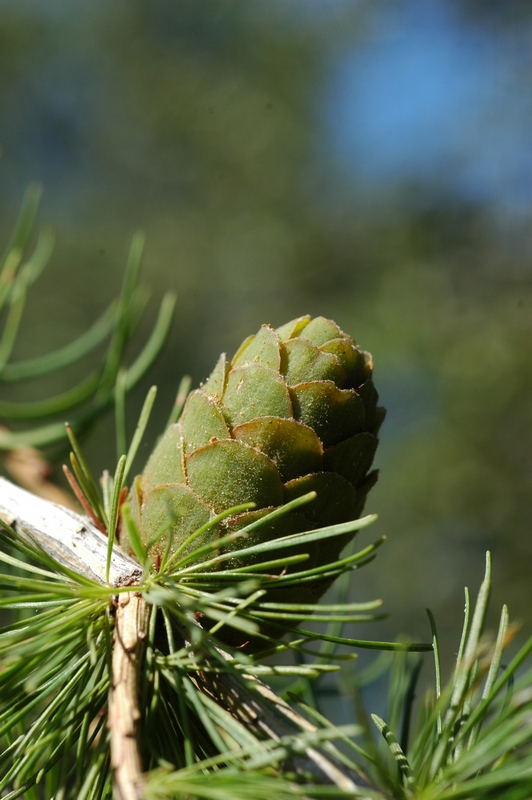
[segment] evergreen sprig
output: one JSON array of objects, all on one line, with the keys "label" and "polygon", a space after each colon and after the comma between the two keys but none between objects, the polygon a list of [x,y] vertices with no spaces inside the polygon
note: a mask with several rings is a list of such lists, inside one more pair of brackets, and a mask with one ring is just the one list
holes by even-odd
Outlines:
[{"label": "evergreen sprig", "polygon": [[439,798],[454,800],[461,798],[527,798],[532,796],[532,669],[530,665],[532,636],[505,665],[504,653],[513,640],[516,630],[510,625],[507,606],[503,607],[496,639],[483,634],[491,585],[491,556],[487,553],[485,576],[473,610],[467,589],[463,631],[453,674],[445,686],[441,687],[438,636],[434,620],[429,611],[435,646],[435,685],[417,708],[413,702],[415,686],[419,675],[419,662],[408,655],[396,660],[391,675],[389,694],[391,704],[389,724],[377,715],[371,716],[383,739],[384,744],[374,762],[381,780],[392,789],[394,797]]}]

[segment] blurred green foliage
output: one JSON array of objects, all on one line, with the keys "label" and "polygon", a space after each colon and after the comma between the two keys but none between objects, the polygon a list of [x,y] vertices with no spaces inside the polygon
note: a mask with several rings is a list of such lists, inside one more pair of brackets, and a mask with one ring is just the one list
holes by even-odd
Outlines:
[{"label": "blurred green foliage", "polygon": [[[530,516],[532,403],[531,316],[532,286],[529,208],[502,209],[492,200],[466,198],[440,175],[370,187],[358,185],[332,156],[325,137],[320,101],[337,59],[359,45],[370,46],[372,17],[385,2],[313,4],[290,2],[247,3],[240,0],[93,2],[72,7],[60,2],[42,5],[28,0],[3,6],[0,29],[0,98],[3,157],[0,163],[0,208],[3,243],[7,241],[25,185],[36,179],[45,185],[41,219],[59,232],[56,250],[37,297],[31,298],[17,356],[35,355],[79,335],[117,292],[131,234],[141,226],[148,236],[144,275],[157,300],[167,288],[178,292],[177,319],[164,358],[148,378],[159,385],[159,419],[166,420],[180,376],[189,371],[195,383],[205,378],[222,349],[231,352],[248,331],[306,313],[330,316],[375,356],[377,386],[389,411],[378,459],[382,477],[365,510],[380,513],[379,532],[390,536],[375,567],[353,584],[354,599],[379,593],[394,613],[387,636],[402,628],[419,637],[428,631],[422,608],[428,604],[438,617],[443,638],[447,610],[454,626],[461,606],[463,582],[476,585],[486,547],[494,551],[496,607],[507,600],[513,617],[528,614],[532,598]],[[109,421],[87,447],[96,473],[114,461]],[[477,25],[496,39],[500,29],[479,2],[461,7],[468,25]],[[515,15],[531,24],[531,6],[517,2]],[[23,387],[24,399],[39,397],[49,386]],[[72,374],[53,390],[64,391],[79,374]],[[511,36],[511,13],[504,15],[504,36]],[[516,74],[515,92],[520,91],[527,72]],[[147,384],[137,394],[139,405]]]}]

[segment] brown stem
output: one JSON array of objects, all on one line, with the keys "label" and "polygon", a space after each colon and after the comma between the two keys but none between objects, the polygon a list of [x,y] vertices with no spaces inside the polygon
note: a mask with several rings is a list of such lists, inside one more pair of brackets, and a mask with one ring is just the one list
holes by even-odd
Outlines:
[{"label": "brown stem", "polygon": [[138,681],[150,616],[150,608],[138,592],[119,594],[117,599],[112,667],[112,683],[109,698],[109,712],[108,723],[110,731],[111,763],[114,782],[114,795],[117,800],[141,800],[144,782],[139,744],[139,727],[140,713],[138,705]]}]

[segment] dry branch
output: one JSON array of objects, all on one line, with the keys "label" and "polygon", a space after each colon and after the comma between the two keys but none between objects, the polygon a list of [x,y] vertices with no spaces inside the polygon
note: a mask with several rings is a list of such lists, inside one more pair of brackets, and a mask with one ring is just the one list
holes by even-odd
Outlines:
[{"label": "dry branch", "polygon": [[[24,537],[35,542],[50,555],[63,565],[102,584],[106,585],[107,538],[85,517],[69,509],[38,497],[16,486],[5,479],[0,478],[0,518]],[[139,564],[124,553],[116,546],[112,555],[110,574],[110,584],[114,586],[131,584],[143,574]]]}]

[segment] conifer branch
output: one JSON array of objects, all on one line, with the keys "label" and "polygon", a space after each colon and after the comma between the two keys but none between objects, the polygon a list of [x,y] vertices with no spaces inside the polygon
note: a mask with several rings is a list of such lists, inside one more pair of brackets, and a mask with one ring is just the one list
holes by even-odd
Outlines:
[{"label": "conifer branch", "polygon": [[[116,610],[108,725],[111,738],[111,763],[114,773],[115,792],[120,800],[137,800],[142,797],[142,766],[139,743],[138,670],[141,663],[151,609],[139,591],[116,594]],[[64,567],[102,584],[106,584],[107,540],[89,519],[63,507],[37,497],[0,477],[0,519],[25,538],[37,544]],[[201,691],[210,696],[226,711],[243,723],[260,738],[276,741],[315,732],[316,728],[291,708],[268,687],[253,676],[246,676],[249,688],[230,674],[222,674],[199,669],[194,676],[195,683]],[[311,774],[320,782],[328,783],[348,792],[358,791],[356,785],[336,759],[333,751],[327,754],[325,749],[306,746],[302,742],[300,754],[294,757],[292,766],[297,772]],[[140,565],[114,545],[108,582],[114,587],[135,585],[141,577]],[[185,645],[189,644],[185,631],[176,631]]]}]

